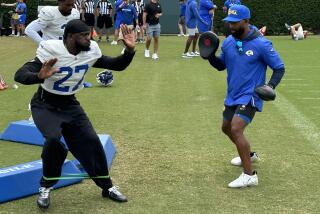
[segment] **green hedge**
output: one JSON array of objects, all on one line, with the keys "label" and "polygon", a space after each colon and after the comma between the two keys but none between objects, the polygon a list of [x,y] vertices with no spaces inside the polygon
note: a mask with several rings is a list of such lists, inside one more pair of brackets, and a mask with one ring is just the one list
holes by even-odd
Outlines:
[{"label": "green hedge", "polygon": [[[266,25],[268,34],[273,34],[278,35],[284,33],[288,33],[284,27],[284,23],[286,22],[290,24],[301,23],[304,28],[315,33],[320,33],[320,0],[242,0],[243,4],[247,5],[251,9],[252,17],[251,22],[258,27]],[[37,18],[37,8],[38,4],[43,5],[56,5],[57,1],[27,0],[28,13],[27,18],[27,23]],[[224,18],[225,14],[222,13],[223,0],[214,0],[218,7],[215,16],[215,31],[220,32],[224,32],[223,27],[223,22],[219,21]],[[7,12],[15,8],[0,7],[0,13],[4,15],[4,26],[9,24]],[[11,3],[16,2],[14,0],[5,0],[2,2]],[[175,5],[176,1],[171,3]],[[165,17],[165,10],[164,15]]]},{"label": "green hedge", "polygon": [[[320,0],[242,0],[242,3],[249,7],[251,11],[251,22],[258,27],[267,26],[267,31],[269,35],[272,34],[278,35],[284,33],[288,33],[284,27],[284,23],[293,24],[300,22],[304,28],[315,33],[320,33]],[[219,0],[214,0],[219,8],[218,9],[215,15],[216,25],[216,29],[219,32],[223,32],[223,23],[219,21],[225,17],[222,11],[223,1]]]}]

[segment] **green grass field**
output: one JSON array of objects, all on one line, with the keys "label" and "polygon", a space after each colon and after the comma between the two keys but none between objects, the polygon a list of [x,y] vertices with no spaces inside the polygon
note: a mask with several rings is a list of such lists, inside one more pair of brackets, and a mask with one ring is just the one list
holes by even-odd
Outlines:
[{"label": "green grass field", "polygon": [[[319,183],[320,143],[320,61],[320,37],[314,36],[304,41],[295,42],[287,37],[270,37],[286,66],[285,77],[277,89],[278,100],[264,104],[264,112],[257,114],[246,133],[253,150],[258,152],[262,161],[253,166],[259,173],[259,186],[245,189],[229,189],[226,185],[240,175],[242,169],[230,165],[230,160],[237,154],[235,148],[220,130],[223,104],[226,88],[226,72],[218,72],[205,61],[200,58],[188,60],[180,57],[184,48],[185,39],[176,37],[161,37],[160,43],[159,62],[143,58],[144,45],[137,45],[137,52],[133,62],[126,71],[119,73],[114,72],[115,80],[111,88],[99,88],[94,78],[99,69],[91,69],[88,73],[86,80],[94,83],[94,87],[81,91],[77,96],[90,118],[97,132],[110,134],[117,149],[111,172],[114,181],[129,198],[129,203],[119,204],[101,197],[101,191],[92,181],[87,180],[79,184],[53,191],[51,200],[52,204],[47,213],[131,213],[135,214],[174,213],[320,213]],[[29,38],[16,38],[0,37],[0,72],[11,86],[15,71],[25,62],[34,57],[36,46]],[[0,92],[0,131],[4,129],[9,122],[28,118],[30,114],[27,110],[27,104],[38,86],[20,86],[17,90],[11,88]],[[0,141],[0,167],[8,166],[40,159],[41,147]],[[36,205],[36,195],[0,205],[0,213],[40,213]],[[103,42],[100,46],[104,54],[114,56],[120,53],[122,47],[115,47]]]}]

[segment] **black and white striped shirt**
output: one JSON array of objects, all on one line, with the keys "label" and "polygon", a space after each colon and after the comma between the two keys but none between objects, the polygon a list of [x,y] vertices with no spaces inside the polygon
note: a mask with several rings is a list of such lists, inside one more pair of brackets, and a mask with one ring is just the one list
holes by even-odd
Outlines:
[{"label": "black and white striped shirt", "polygon": [[78,10],[79,12],[82,6],[81,3],[82,5],[82,0],[76,0],[75,3],[74,8]]},{"label": "black and white striped shirt", "polygon": [[111,13],[112,8],[112,4],[109,0],[105,1],[102,1],[100,0],[97,5],[97,8],[99,8],[101,16],[102,15],[110,15]]},{"label": "black and white striped shirt", "polygon": [[84,5],[85,9],[85,13],[94,13],[94,1],[92,0],[86,0]]},{"label": "black and white striped shirt", "polygon": [[140,1],[142,2],[137,2],[136,0],[133,4],[134,8],[135,7],[137,14],[142,14],[144,10],[144,4],[143,0]]}]

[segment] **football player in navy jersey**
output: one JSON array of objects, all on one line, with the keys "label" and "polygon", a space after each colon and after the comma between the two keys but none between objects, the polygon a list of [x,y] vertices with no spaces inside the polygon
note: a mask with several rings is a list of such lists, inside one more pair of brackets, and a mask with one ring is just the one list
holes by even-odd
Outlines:
[{"label": "football player in navy jersey", "polygon": [[37,50],[36,58],[22,66],[15,74],[15,81],[26,85],[33,84],[39,84],[39,88],[31,100],[31,109],[34,122],[46,140],[42,151],[43,173],[40,183],[39,195],[37,203],[40,208],[48,208],[50,204],[50,191],[52,187],[58,180],[53,179],[61,176],[61,169],[67,155],[67,150],[60,141],[61,137],[63,136],[70,152],[77,158],[88,174],[93,180],[102,190],[102,195],[118,202],[126,202],[127,198],[119,192],[118,188],[114,186],[109,175],[106,157],[100,141],[89,119],[74,95],[83,88],[84,76],[90,67],[102,68],[120,71],[125,69],[131,62],[135,54],[135,33],[125,25],[120,26],[123,33],[123,42],[126,47],[124,54],[114,58],[102,55],[98,44],[94,41],[90,41],[90,29],[82,20],[72,20],[67,23],[64,31],[63,40],[50,40],[41,42]]}]

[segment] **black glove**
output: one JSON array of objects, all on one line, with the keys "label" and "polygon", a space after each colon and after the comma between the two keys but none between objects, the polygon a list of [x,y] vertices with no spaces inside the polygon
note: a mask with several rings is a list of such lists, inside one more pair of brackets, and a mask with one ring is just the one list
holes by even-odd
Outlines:
[{"label": "black glove", "polygon": [[200,56],[204,59],[208,59],[210,56],[215,55],[216,52],[219,46],[219,39],[217,35],[210,31],[208,31],[200,35],[198,44],[200,53]]},{"label": "black glove", "polygon": [[275,100],[276,96],[276,94],[272,86],[270,85],[262,85],[264,86],[259,86],[255,88],[255,93],[257,93],[257,94],[262,100],[267,101],[271,101]]}]

